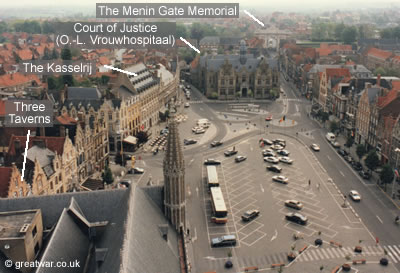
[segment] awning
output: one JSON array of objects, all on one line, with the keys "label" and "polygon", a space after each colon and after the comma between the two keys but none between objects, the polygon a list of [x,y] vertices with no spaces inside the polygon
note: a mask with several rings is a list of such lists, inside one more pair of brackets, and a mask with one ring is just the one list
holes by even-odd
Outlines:
[{"label": "awning", "polygon": [[137,144],[137,140],[139,140],[135,137],[133,136],[130,136],[126,137],[123,141],[127,143],[135,145]]}]

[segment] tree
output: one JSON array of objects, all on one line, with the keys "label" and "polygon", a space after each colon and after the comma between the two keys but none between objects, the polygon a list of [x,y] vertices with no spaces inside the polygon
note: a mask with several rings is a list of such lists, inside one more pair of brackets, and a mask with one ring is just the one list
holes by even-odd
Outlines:
[{"label": "tree", "polygon": [[186,26],[182,24],[176,24],[176,36],[178,37],[182,37],[184,38],[188,36],[188,34]]},{"label": "tree", "polygon": [[47,20],[42,23],[42,32],[45,34],[51,34],[55,32],[54,25],[54,23]]},{"label": "tree", "polygon": [[210,96],[210,99],[218,99],[218,93],[216,92],[212,92]]},{"label": "tree", "polygon": [[103,75],[102,74],[101,79],[100,81],[102,85],[104,85],[108,84],[108,83],[110,79],[110,77],[105,75]]},{"label": "tree", "polygon": [[147,142],[148,138],[148,136],[147,132],[143,131],[139,131],[136,137],[138,138],[139,143],[143,143]]},{"label": "tree", "polygon": [[[66,48],[63,48],[61,52],[61,56],[62,60],[72,60],[72,56],[71,51],[69,48],[65,47]],[[67,84],[68,86],[72,86],[74,85],[73,76],[71,75],[62,75],[63,85]]]},{"label": "tree", "polygon": [[335,26],[335,36],[336,40],[340,40],[342,39],[342,35],[346,27],[344,24],[345,23],[340,23]]},{"label": "tree", "polygon": [[72,60],[72,56],[71,51],[70,49],[66,47],[67,48],[63,48],[61,52],[61,59],[64,60]]},{"label": "tree", "polygon": [[339,128],[338,123],[336,121],[332,121],[330,125],[330,128],[331,132],[335,133]]},{"label": "tree", "polygon": [[58,59],[59,55],[55,47],[54,47],[51,55],[51,59]]},{"label": "tree", "polygon": [[382,171],[380,175],[380,178],[385,187],[385,192],[386,190],[386,185],[392,183],[394,178],[394,173],[392,168],[389,164],[385,164],[382,168]]},{"label": "tree", "polygon": [[50,90],[52,90],[57,88],[57,81],[54,77],[50,76],[47,78],[48,88]]},{"label": "tree", "polygon": [[322,112],[321,115],[321,119],[323,123],[324,127],[325,125],[325,123],[328,119],[329,121],[329,113],[325,112]]},{"label": "tree", "polygon": [[355,42],[357,38],[357,28],[353,26],[350,26],[345,28],[342,33],[342,40],[347,44],[351,44]]},{"label": "tree", "polygon": [[345,145],[350,149],[354,143],[354,139],[350,134],[347,138]]},{"label": "tree", "polygon": [[204,31],[202,27],[199,23],[193,23],[190,31],[191,33],[191,38],[196,39],[198,44],[199,44],[200,40],[204,37]]},{"label": "tree", "polygon": [[385,69],[381,67],[376,68],[374,71],[374,73],[377,77],[377,75],[386,76],[386,74],[387,74]]},{"label": "tree", "polygon": [[365,163],[369,170],[370,169],[372,171],[376,169],[378,167],[379,163],[379,158],[375,150],[371,150],[368,154],[366,160],[365,158]]},{"label": "tree", "polygon": [[359,162],[361,159],[365,154],[367,152],[365,146],[362,144],[358,144],[356,148],[356,153],[359,158]]},{"label": "tree", "polygon": [[109,184],[108,185],[113,183],[114,180],[112,172],[108,165],[107,164],[103,173],[102,172],[102,177],[103,183]]},{"label": "tree", "polygon": [[2,21],[0,23],[0,33],[3,33],[8,31],[9,29],[9,28],[6,22]]},{"label": "tree", "polygon": [[43,60],[51,60],[51,54],[50,50],[46,47],[45,46],[44,53],[42,59]]}]

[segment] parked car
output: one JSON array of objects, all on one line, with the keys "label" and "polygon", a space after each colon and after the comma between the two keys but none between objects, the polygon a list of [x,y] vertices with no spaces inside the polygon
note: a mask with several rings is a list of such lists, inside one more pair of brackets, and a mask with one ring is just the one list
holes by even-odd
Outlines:
[{"label": "parked car", "polygon": [[266,167],[267,170],[278,173],[281,173],[282,169],[281,167],[273,165],[270,165]]},{"label": "parked car", "polygon": [[271,153],[275,152],[271,149],[264,149],[263,151],[262,149],[262,154],[267,153]]},{"label": "parked car", "polygon": [[264,155],[262,156],[267,157],[275,157],[275,153],[271,152],[266,152],[262,154]]},{"label": "parked car", "polygon": [[196,134],[200,134],[205,133],[205,129],[203,128],[199,128],[193,132]]},{"label": "parked car", "polygon": [[211,246],[214,247],[231,246],[237,245],[236,244],[236,236],[234,235],[225,235],[223,236],[211,239]]},{"label": "parked car", "polygon": [[299,201],[295,200],[286,200],[285,202],[285,206],[288,207],[293,208],[297,210],[301,210],[303,208],[303,204]]},{"label": "parked car", "polygon": [[271,146],[271,149],[276,150],[280,150],[284,149],[284,147],[278,144],[275,144]]},{"label": "parked car", "polygon": [[332,141],[330,142],[332,146],[336,148],[340,148],[341,146],[339,142],[335,141]]},{"label": "parked car", "polygon": [[280,175],[278,176],[273,176],[272,179],[273,181],[278,182],[284,184],[288,184],[288,178],[284,176]]},{"label": "parked car", "polygon": [[289,221],[297,223],[297,224],[306,225],[308,221],[308,218],[305,216],[299,213],[289,213],[287,214],[286,214],[285,218]]},{"label": "parked car", "polygon": [[248,158],[245,156],[236,156],[235,161],[237,163],[241,162],[246,160]]},{"label": "parked car", "polygon": [[357,161],[353,161],[352,163],[352,167],[357,171],[359,171],[363,170],[363,167],[361,163]]},{"label": "parked car", "polygon": [[228,157],[234,155],[238,153],[238,152],[239,151],[235,150],[231,149],[233,150],[228,150],[224,152],[224,155]]},{"label": "parked car", "polygon": [[224,143],[220,141],[214,141],[212,142],[211,143],[211,147],[215,147],[220,146]]},{"label": "parked car", "polygon": [[169,133],[169,130],[166,128],[160,131],[160,135],[164,135]]},{"label": "parked car", "polygon": [[132,169],[132,172],[135,174],[143,174],[144,173],[144,169],[143,168],[135,167]]},{"label": "parked car", "polygon": [[353,160],[353,158],[349,155],[345,156],[344,155],[344,159],[349,163],[351,163]]},{"label": "parked car", "polygon": [[372,175],[370,171],[368,170],[360,170],[359,172],[360,176],[364,179],[370,179]]},{"label": "parked car", "polygon": [[247,222],[252,220],[258,216],[259,216],[260,212],[259,210],[255,209],[251,210],[246,211],[242,216],[241,215],[242,220]]},{"label": "parked car", "polygon": [[288,164],[292,164],[293,162],[293,160],[291,158],[287,157],[280,157],[279,160],[280,162]]},{"label": "parked car", "polygon": [[279,163],[279,159],[275,157],[264,157],[264,161],[267,162],[275,164]]},{"label": "parked car", "polygon": [[186,108],[190,107],[190,105],[187,101],[184,105],[185,109]]},{"label": "parked car", "polygon": [[278,154],[283,156],[287,156],[291,153],[287,150],[278,150],[277,153]]},{"label": "parked car", "polygon": [[262,138],[262,140],[261,138],[259,142],[261,143],[262,142],[266,145],[271,145],[274,143],[272,141],[268,139]]},{"label": "parked car", "polygon": [[345,150],[341,149],[338,149],[337,151],[339,155],[341,155],[343,157],[347,156],[348,154]]},{"label": "parked car", "polygon": [[315,151],[320,151],[320,149],[319,145],[315,144],[311,144],[313,145],[310,145],[310,148]]},{"label": "parked car", "polygon": [[355,190],[351,190],[349,193],[350,198],[354,201],[358,202],[361,201],[361,197],[359,193]]},{"label": "parked car", "polygon": [[272,116],[272,115],[269,116],[264,119],[267,121],[271,121],[273,117]]},{"label": "parked car", "polygon": [[204,161],[204,165],[220,165],[221,163],[222,162],[215,159],[207,159]]},{"label": "parked car", "polygon": [[198,143],[197,142],[197,140],[191,139],[184,139],[184,145],[189,145]]}]

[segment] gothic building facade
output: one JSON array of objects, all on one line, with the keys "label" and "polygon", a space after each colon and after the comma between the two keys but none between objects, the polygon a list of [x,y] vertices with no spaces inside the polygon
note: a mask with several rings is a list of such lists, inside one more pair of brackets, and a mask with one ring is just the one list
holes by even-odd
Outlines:
[{"label": "gothic building facade", "polygon": [[246,42],[242,40],[240,44],[240,55],[209,55],[195,58],[191,66],[191,77],[192,83],[208,97],[213,98],[217,98],[222,100],[233,99],[240,97],[248,98],[265,99],[271,98],[274,94],[273,89],[279,87],[279,75],[277,59],[271,58],[267,58],[263,56],[256,58],[251,54],[247,54]]}]

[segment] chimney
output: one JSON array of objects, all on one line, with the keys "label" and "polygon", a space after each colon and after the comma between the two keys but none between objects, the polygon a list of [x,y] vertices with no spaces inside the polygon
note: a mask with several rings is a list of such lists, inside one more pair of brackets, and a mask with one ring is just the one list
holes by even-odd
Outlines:
[{"label": "chimney", "polygon": [[377,86],[381,86],[381,74],[378,74],[377,77]]}]

